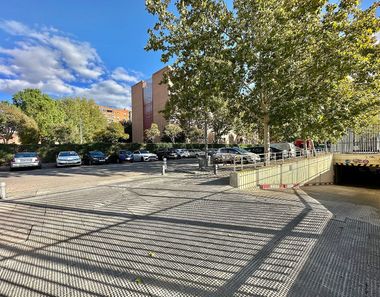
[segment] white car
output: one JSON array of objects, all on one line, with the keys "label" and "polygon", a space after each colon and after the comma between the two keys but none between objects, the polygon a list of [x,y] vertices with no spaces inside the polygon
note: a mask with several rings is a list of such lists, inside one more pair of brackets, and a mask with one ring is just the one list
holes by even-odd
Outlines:
[{"label": "white car", "polygon": [[190,156],[190,154],[188,150],[184,149],[177,149],[175,150],[179,157],[180,156],[182,158],[189,158]]},{"label": "white car", "polygon": [[296,147],[293,143],[271,143],[270,145],[271,147],[282,151],[286,151],[287,158],[288,157],[295,157],[297,156]]},{"label": "white car", "polygon": [[63,151],[59,153],[56,159],[56,165],[57,167],[72,166],[80,166],[82,162],[80,156],[74,151]]},{"label": "white car", "polygon": [[158,160],[158,156],[155,154],[148,152],[150,151],[144,150],[133,151],[133,160],[136,161],[142,161],[140,162],[149,161],[156,161]]}]

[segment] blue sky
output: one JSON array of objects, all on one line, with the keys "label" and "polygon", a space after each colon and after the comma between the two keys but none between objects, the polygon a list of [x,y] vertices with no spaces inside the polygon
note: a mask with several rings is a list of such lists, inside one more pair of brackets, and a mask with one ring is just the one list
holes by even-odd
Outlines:
[{"label": "blue sky", "polygon": [[[147,31],[154,23],[154,18],[145,11],[144,0],[1,0],[0,19],[0,99],[10,99],[13,93],[26,87],[39,88],[55,97],[70,96],[84,96],[93,98],[100,104],[118,107],[130,107],[130,86],[142,79],[148,78],[151,74],[164,66],[160,61],[160,53],[143,51],[147,38]],[[367,7],[375,1],[365,0],[362,7]],[[227,0],[230,4],[233,0]]]}]

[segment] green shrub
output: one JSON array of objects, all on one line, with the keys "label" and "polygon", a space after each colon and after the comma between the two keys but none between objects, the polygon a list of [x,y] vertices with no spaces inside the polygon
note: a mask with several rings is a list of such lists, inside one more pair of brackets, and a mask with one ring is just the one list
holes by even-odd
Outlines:
[{"label": "green shrub", "polygon": [[[117,155],[120,150],[128,150],[133,151],[145,148],[151,152],[155,152],[159,149],[166,148],[176,148],[199,149],[204,150],[204,144],[190,143],[191,144],[181,143],[150,143],[146,144],[136,143],[118,143],[114,144],[110,143],[87,143],[85,144],[44,144],[26,145],[4,144],[0,144],[0,166],[9,163],[15,152],[30,151],[37,151],[42,159],[43,163],[54,163],[59,152],[62,151],[75,151],[82,156],[89,151],[96,150],[102,151],[107,155]],[[208,144],[209,148],[218,148],[226,146],[225,144]]]}]

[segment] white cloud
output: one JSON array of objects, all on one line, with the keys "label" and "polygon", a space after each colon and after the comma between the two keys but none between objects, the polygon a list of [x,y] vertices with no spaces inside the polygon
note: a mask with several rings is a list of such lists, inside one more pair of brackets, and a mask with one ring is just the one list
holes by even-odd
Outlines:
[{"label": "white cloud", "polygon": [[31,30],[26,26],[19,22],[12,20],[5,20],[0,22],[0,29],[1,29],[8,33],[12,35],[26,35],[31,33]]},{"label": "white cloud", "polygon": [[140,75],[136,73],[132,74],[128,73],[124,68],[120,67],[117,67],[113,72],[111,77],[116,80],[121,81],[123,81],[131,83],[136,83],[140,81],[141,80]]},{"label": "white cloud", "polygon": [[62,59],[68,67],[74,71],[79,75],[85,78],[92,79],[96,79],[100,77],[104,72],[101,64],[101,60],[96,52],[88,43],[83,43],[75,42],[65,37],[55,36],[50,39],[50,43],[55,49],[59,51]]},{"label": "white cloud", "polygon": [[1,75],[10,76],[15,76],[15,75],[11,69],[11,67],[5,65],[1,65],[0,63],[0,75],[3,74]]},{"label": "white cloud", "polygon": [[0,46],[0,91],[12,94],[25,88],[38,88],[47,93],[56,96],[84,96],[95,99],[99,104],[121,107],[131,106],[130,85],[141,80],[143,74],[132,71],[127,71],[121,66],[112,71],[107,70],[97,52],[89,43],[76,40],[70,37],[54,28],[48,27],[31,28],[19,22],[12,20],[0,21],[0,29],[9,34],[15,38],[14,47],[6,48]]},{"label": "white cloud", "polygon": [[91,84],[88,88],[76,88],[74,92],[79,96],[87,97],[92,98],[101,105],[110,106],[121,107],[125,107],[124,103],[127,98],[130,107],[131,97],[131,93],[130,88],[127,84],[119,83],[111,79],[108,79]]}]

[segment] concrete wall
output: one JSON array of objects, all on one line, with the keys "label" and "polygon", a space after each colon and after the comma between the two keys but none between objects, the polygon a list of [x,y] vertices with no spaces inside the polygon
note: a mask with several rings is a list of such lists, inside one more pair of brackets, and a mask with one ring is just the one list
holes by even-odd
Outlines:
[{"label": "concrete wall", "polygon": [[132,109],[133,113],[132,126],[132,141],[136,143],[140,143],[144,142],[143,119],[143,82],[139,82],[139,83],[133,86],[132,87]]},{"label": "concrete wall", "polygon": [[359,166],[380,167],[380,153],[367,154],[363,153],[349,154],[341,154],[337,153],[339,154],[334,154],[333,160],[334,164],[341,165]]},{"label": "concrete wall", "polygon": [[333,183],[332,154],[326,154],[315,157],[306,159],[298,159],[292,162],[278,165],[274,165],[251,170],[245,170],[231,173],[230,178],[230,185],[239,188],[252,188],[269,185],[274,186],[282,186],[287,187],[321,181]]}]

